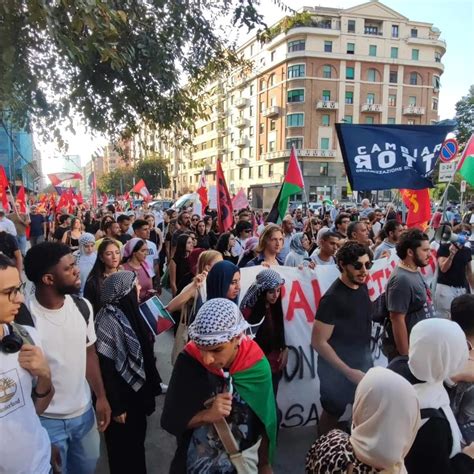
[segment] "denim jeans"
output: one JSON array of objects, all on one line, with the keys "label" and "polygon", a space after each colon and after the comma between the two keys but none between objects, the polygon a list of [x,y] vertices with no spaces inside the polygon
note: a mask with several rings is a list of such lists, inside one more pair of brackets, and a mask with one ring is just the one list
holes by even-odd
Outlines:
[{"label": "denim jeans", "polygon": [[30,243],[31,247],[32,247],[37,244],[44,242],[44,235],[41,235],[37,236],[30,236]]},{"label": "denim jeans", "polygon": [[42,426],[47,430],[52,444],[56,445],[60,451],[62,467],[62,474],[94,474],[100,453],[100,438],[96,426],[95,415],[92,406],[87,412],[80,416],[68,419],[55,419],[40,417]]},{"label": "denim jeans", "polygon": [[26,246],[27,242],[26,235],[22,235],[22,236],[17,235],[17,239],[20,252],[21,252],[22,256],[25,256],[26,252]]}]

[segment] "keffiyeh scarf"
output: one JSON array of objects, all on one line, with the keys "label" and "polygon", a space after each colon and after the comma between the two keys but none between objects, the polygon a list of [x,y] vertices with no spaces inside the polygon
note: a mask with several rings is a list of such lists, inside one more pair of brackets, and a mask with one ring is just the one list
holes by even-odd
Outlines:
[{"label": "keffiyeh scarf", "polygon": [[285,280],[274,270],[270,269],[266,269],[257,274],[255,282],[250,286],[242,300],[240,306],[241,309],[248,308],[253,308],[261,294],[268,290],[272,290],[284,284]]},{"label": "keffiyeh scarf", "polygon": [[293,250],[296,254],[301,255],[308,256],[307,252],[304,248],[302,242],[302,238],[306,235],[302,232],[298,232],[292,236],[290,243],[290,250]]}]

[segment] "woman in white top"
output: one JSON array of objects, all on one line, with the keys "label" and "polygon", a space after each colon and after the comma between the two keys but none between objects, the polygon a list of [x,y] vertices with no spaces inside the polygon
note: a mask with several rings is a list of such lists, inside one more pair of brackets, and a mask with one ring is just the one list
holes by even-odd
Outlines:
[{"label": "woman in white top", "polygon": [[284,263],[285,266],[297,267],[304,264],[305,260],[309,258],[308,251],[311,246],[311,242],[305,233],[299,232],[292,236],[290,243],[290,251],[287,256]]}]

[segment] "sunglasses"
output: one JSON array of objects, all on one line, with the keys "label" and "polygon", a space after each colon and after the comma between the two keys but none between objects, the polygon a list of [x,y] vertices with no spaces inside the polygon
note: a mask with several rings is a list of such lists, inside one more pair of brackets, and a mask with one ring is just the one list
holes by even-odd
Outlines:
[{"label": "sunglasses", "polygon": [[365,263],[358,261],[355,262],[350,264],[354,267],[355,270],[360,270],[364,266],[366,270],[370,270],[372,268],[373,264],[371,261]]},{"label": "sunglasses", "polygon": [[252,229],[247,229],[243,231],[246,233],[251,233],[252,231]]}]

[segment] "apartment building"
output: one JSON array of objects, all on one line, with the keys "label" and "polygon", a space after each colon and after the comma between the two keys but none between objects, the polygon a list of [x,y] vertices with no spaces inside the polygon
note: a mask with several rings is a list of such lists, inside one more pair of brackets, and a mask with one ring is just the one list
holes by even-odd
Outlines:
[{"label": "apartment building", "polygon": [[195,190],[202,168],[206,171],[210,184],[215,181],[215,159],[221,158],[230,192],[243,188],[251,194],[265,187],[279,185],[284,177],[292,144],[297,148],[309,201],[316,201],[322,196],[341,199],[346,197],[348,189],[334,124],[338,122],[378,124],[431,124],[438,120],[438,108],[440,80],[444,67],[441,61],[446,49],[439,30],[431,24],[412,20],[374,0],[348,9],[306,7],[298,14],[306,19],[285,32],[276,28],[262,41],[254,37],[241,47],[243,55],[254,63],[250,74],[237,71],[228,81],[212,86],[216,91],[209,104],[211,112],[208,119],[197,122],[198,132],[194,139],[194,150],[174,156],[175,191],[179,194]]}]

